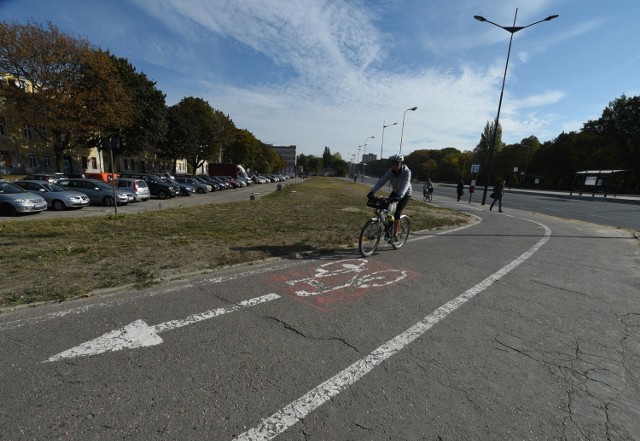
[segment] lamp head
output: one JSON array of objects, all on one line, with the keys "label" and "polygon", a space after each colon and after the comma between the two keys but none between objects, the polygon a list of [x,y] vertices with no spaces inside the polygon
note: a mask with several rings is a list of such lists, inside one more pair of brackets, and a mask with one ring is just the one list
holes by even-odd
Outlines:
[{"label": "lamp head", "polygon": [[557,13],[556,15],[552,15],[547,17],[544,21],[549,21],[554,19],[558,17],[559,16]]},{"label": "lamp head", "polygon": [[477,20],[482,22],[487,21],[484,17],[477,15],[476,15],[473,17]]},{"label": "lamp head", "polygon": [[408,110],[414,111],[418,108],[415,106],[409,109]]}]

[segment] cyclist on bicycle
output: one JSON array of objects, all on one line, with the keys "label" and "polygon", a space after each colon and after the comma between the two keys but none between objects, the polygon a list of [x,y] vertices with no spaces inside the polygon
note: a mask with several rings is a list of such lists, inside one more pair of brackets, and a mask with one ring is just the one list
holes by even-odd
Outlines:
[{"label": "cyclist on bicycle", "polygon": [[428,178],[423,187],[423,195],[426,200],[428,195],[431,196],[434,190],[433,184],[432,183],[430,179]]},{"label": "cyclist on bicycle", "polygon": [[376,191],[383,187],[388,180],[393,188],[389,198],[391,202],[397,202],[392,237],[389,241],[398,242],[397,234],[400,216],[412,193],[411,180],[411,170],[403,163],[404,157],[402,154],[390,156],[389,160],[391,167],[379,180],[371,189],[367,196],[370,199],[374,197]]}]

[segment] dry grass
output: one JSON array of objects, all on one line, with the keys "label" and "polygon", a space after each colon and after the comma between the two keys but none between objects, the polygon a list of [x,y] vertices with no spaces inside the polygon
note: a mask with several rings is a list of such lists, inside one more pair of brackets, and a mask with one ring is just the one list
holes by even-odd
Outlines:
[{"label": "dry grass", "polygon": [[[179,278],[200,271],[214,270],[225,265],[309,251],[326,251],[357,245],[358,232],[371,211],[364,203],[365,188],[347,181],[328,178],[314,178],[263,197],[257,200],[118,216],[52,220],[48,221],[4,222],[0,224],[0,306],[66,299],[86,295],[97,290],[130,285],[142,287],[165,280]],[[467,222],[468,216],[448,210],[434,208],[412,200],[404,211],[412,218],[412,231],[446,227]]]}]

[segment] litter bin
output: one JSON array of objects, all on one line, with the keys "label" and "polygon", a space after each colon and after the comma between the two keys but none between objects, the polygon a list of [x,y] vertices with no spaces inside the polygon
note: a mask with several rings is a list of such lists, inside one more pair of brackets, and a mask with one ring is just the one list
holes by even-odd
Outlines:
[{"label": "litter bin", "polygon": [[282,191],[283,187],[282,188],[282,184],[277,184],[277,191]]},{"label": "litter bin", "polygon": [[251,193],[250,196],[250,200],[252,201],[256,199],[259,194],[260,193]]}]

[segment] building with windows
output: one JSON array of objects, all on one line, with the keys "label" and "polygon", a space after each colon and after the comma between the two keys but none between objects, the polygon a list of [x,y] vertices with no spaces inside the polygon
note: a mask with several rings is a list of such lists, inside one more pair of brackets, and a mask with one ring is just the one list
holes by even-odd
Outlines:
[{"label": "building with windows", "polygon": [[284,169],[283,172],[288,175],[296,174],[296,145],[282,146],[274,146],[270,145],[269,147],[276,151],[283,159],[286,163],[285,171]]},{"label": "building with windows", "polygon": [[362,162],[364,162],[366,164],[377,160],[377,155],[375,154],[364,154],[362,157]]}]

